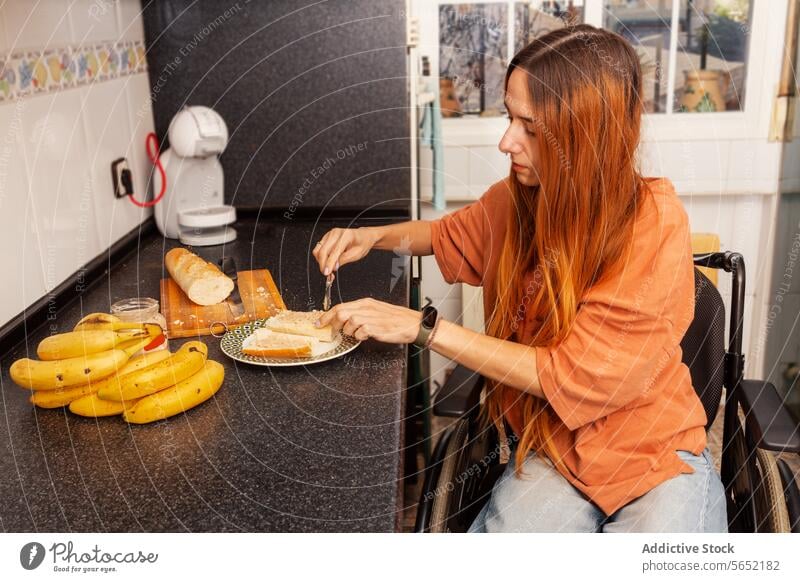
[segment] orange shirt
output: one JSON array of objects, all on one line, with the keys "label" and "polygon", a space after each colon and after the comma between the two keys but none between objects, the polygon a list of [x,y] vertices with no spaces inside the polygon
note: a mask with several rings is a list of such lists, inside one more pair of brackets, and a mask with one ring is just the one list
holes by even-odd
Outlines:
[{"label": "orange shirt", "polygon": [[[681,341],[694,315],[694,275],[688,217],[668,178],[647,178],[650,193],[644,196],[634,223],[634,251],[617,273],[592,287],[580,301],[578,312],[567,337],[555,347],[535,347],[536,363],[543,392],[558,417],[552,439],[566,466],[563,476],[608,515],[667,480],[682,473],[694,473],[694,469],[680,459],[674,450],[686,450],[699,455],[706,446],[706,413],[692,385],[688,368],[682,361]],[[504,239],[511,195],[505,180],[494,184],[477,202],[432,223],[433,252],[446,281],[476,285],[491,284]],[[515,390],[506,390],[505,417],[516,434],[522,435],[521,415]],[[535,318],[525,316],[513,339],[530,345],[535,331]],[[493,307],[485,304],[486,315]]]}]

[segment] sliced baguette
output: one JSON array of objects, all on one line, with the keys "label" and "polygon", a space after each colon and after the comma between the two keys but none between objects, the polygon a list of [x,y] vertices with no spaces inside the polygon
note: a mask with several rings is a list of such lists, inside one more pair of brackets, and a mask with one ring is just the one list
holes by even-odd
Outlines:
[{"label": "sliced baguette", "polygon": [[205,306],[217,304],[225,300],[233,290],[235,285],[232,279],[227,276],[215,265],[206,261],[183,248],[174,248],[165,255],[165,265],[172,278],[185,293],[192,302]]},{"label": "sliced baguette", "polygon": [[277,358],[286,357],[306,357],[312,355],[312,346],[314,342],[312,338],[275,332],[269,329],[261,328],[255,331],[247,346],[242,348],[242,352],[248,355],[259,357],[273,357]]},{"label": "sliced baguette", "polygon": [[286,310],[277,314],[266,321],[264,326],[272,331],[289,334],[312,337],[327,342],[332,342],[335,337],[335,333],[330,324],[319,328],[313,324],[324,313],[320,311],[301,312]]}]

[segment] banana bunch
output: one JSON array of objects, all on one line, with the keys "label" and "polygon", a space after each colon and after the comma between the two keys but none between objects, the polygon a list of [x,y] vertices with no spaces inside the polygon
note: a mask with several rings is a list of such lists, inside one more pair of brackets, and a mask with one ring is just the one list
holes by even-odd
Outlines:
[{"label": "banana bunch", "polygon": [[218,362],[211,360],[207,360],[198,372],[172,386],[139,399],[123,411],[123,419],[129,423],[142,424],[166,418],[187,410],[204,402],[213,396],[220,388],[224,379],[224,367]]},{"label": "banana bunch", "polygon": [[121,414],[128,423],[143,424],[166,418],[193,408],[211,398],[220,388],[224,379],[224,367],[219,363],[207,359],[208,346],[198,341],[188,341],[174,354],[161,361],[131,373],[113,376],[94,393],[79,398],[70,404],[70,411],[85,416],[108,416]]},{"label": "banana bunch", "polygon": [[[37,349],[38,360],[23,358],[13,362],[9,370],[12,380],[21,387],[33,390],[49,391],[73,389],[98,382],[118,372],[138,350],[149,348],[163,340],[163,332],[158,325],[121,322],[117,317],[105,314],[93,314],[81,320],[73,331],[54,335],[42,340]],[[97,320],[102,316],[105,328],[97,327]],[[94,322],[95,327],[84,327],[85,322]]]},{"label": "banana bunch", "polygon": [[158,325],[123,322],[111,314],[95,313],[82,318],[72,331],[51,336],[42,341],[37,348],[38,360],[25,358],[15,361],[9,370],[12,380],[22,387],[33,391],[30,401],[41,408],[69,407],[70,411],[81,416],[94,417],[122,415],[127,422],[140,424],[160,420],[187,410],[211,398],[220,388],[225,377],[222,364],[207,359],[208,349],[204,342],[188,341],[175,354],[165,350],[148,352],[134,358],[132,354],[157,346],[163,339],[163,332]]},{"label": "banana bunch", "polygon": [[154,337],[147,337],[99,352],[83,354],[56,360],[37,360],[22,358],[12,363],[9,372],[12,380],[21,387],[34,390],[60,390],[98,382],[103,379],[116,373],[127,363],[131,356],[152,342]]},{"label": "banana bunch", "polygon": [[128,401],[149,395],[174,385],[196,374],[203,366],[206,361],[208,349],[206,345],[199,341],[188,341],[175,354],[163,361],[138,373],[115,377],[105,386],[98,390],[98,397],[105,400],[120,401]]},{"label": "banana bunch", "polygon": [[37,349],[37,354],[40,360],[51,361],[88,355],[115,349],[122,344],[132,345],[134,341],[148,338],[152,340],[156,332],[146,329],[134,329],[114,331],[94,329],[68,332],[50,336],[41,341]]}]

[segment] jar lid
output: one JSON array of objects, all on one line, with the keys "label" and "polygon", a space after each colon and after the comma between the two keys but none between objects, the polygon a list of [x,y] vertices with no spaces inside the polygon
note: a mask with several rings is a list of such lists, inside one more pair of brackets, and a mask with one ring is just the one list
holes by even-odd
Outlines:
[{"label": "jar lid", "polygon": [[120,300],[111,305],[111,313],[115,313],[135,311],[143,310],[144,311],[153,309],[158,310],[159,306],[159,301],[153,298],[147,297],[134,297]]}]

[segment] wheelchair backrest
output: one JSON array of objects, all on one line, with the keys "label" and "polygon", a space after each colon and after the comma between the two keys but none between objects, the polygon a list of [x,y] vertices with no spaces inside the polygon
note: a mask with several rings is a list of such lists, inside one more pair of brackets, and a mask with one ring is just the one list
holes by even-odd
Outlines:
[{"label": "wheelchair backrest", "polygon": [[721,295],[713,283],[701,272],[695,268],[695,309],[694,318],[681,342],[683,354],[682,360],[689,368],[694,387],[704,407],[707,417],[706,431],[709,429],[715,418],[722,395],[725,349],[724,337],[725,331],[725,308]]}]

